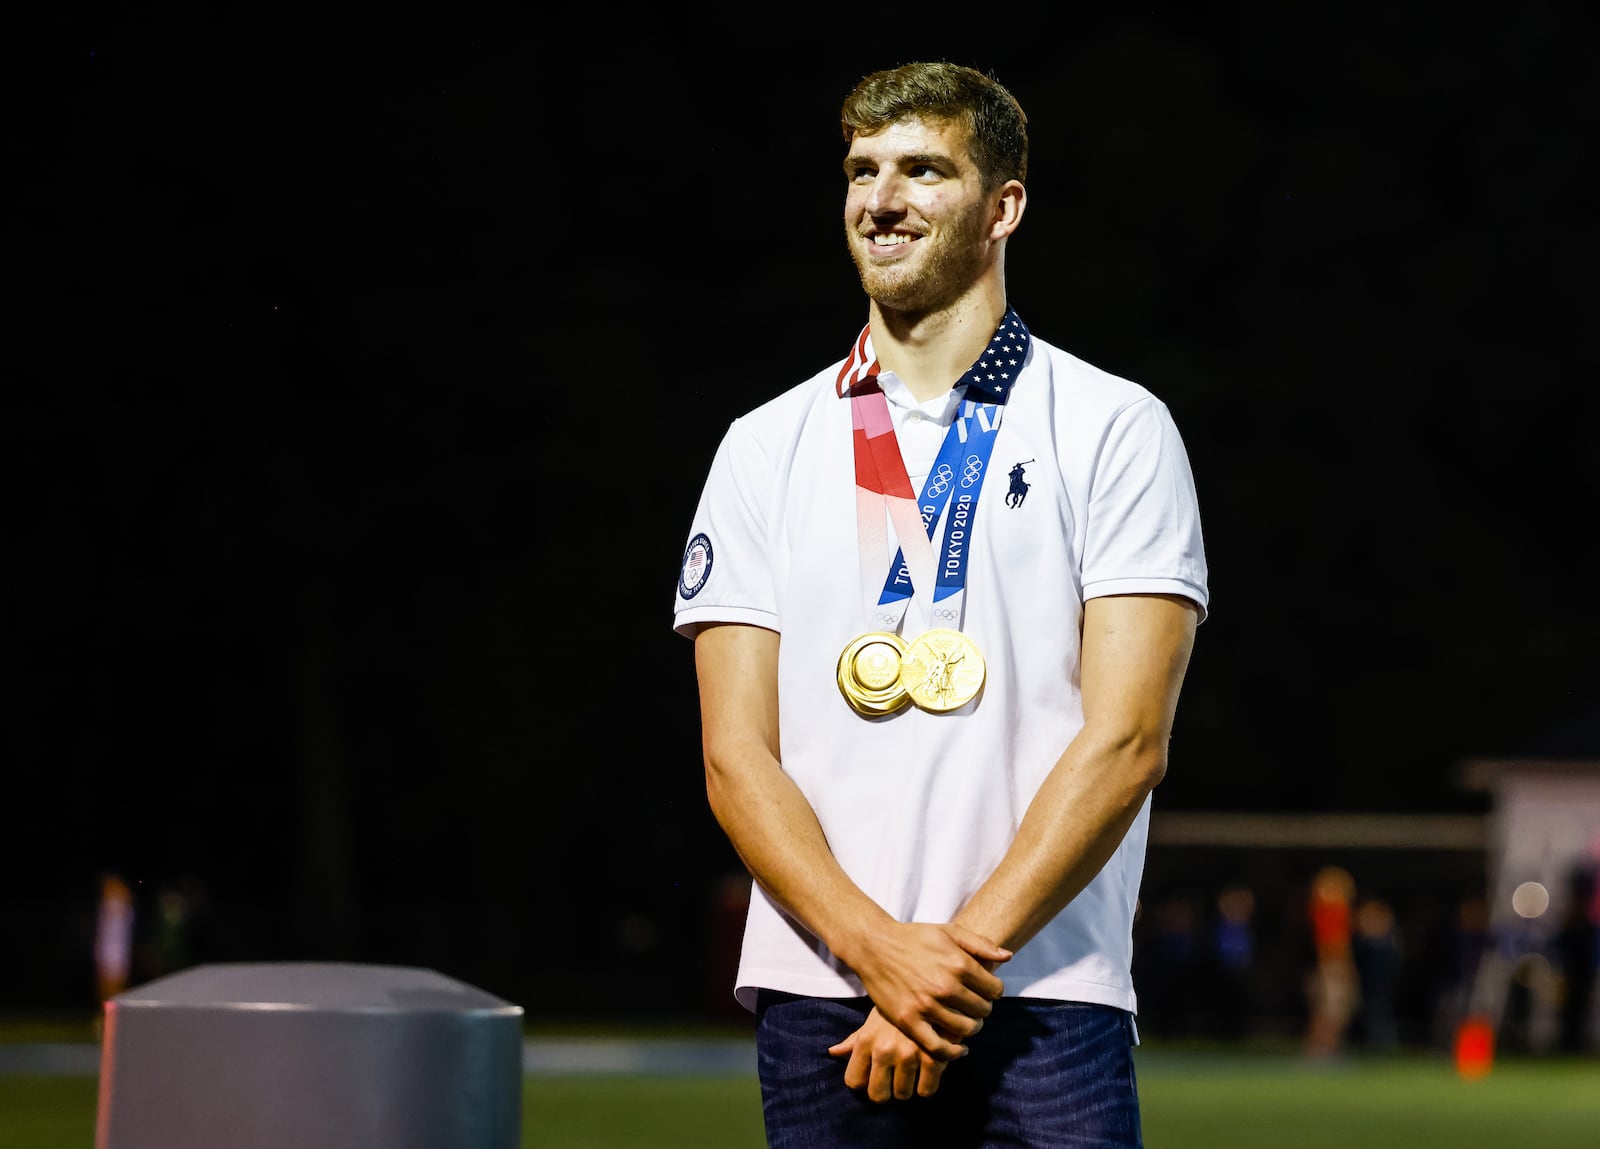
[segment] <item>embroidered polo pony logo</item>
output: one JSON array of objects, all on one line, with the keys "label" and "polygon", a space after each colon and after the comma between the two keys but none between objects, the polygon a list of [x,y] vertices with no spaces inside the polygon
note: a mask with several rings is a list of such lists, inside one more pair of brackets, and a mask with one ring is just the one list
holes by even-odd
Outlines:
[{"label": "embroidered polo pony logo", "polygon": [[1010,486],[1004,501],[1008,507],[1016,508],[1021,506],[1030,488],[1030,484],[1024,479],[1024,467],[1036,460],[1031,459],[1016,463],[1009,471]]}]

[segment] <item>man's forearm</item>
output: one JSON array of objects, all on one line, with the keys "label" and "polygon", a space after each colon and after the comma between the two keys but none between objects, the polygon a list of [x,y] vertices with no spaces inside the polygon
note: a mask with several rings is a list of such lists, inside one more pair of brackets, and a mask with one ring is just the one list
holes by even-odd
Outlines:
[{"label": "man's forearm", "polygon": [[892,918],[851,880],[834,856],[813,810],[797,786],[768,755],[765,761],[744,761],[737,764],[707,763],[707,793],[712,812],[753,878],[773,900],[821,940],[846,964],[874,930],[888,924]]},{"label": "man's forearm", "polygon": [[708,762],[708,790],[713,810],[755,880],[782,907],[814,933],[857,977],[884,1018],[931,1057],[946,1061],[965,1052],[960,1043],[978,1029],[1004,984],[992,971],[1011,955],[988,939],[956,925],[897,922],[854,884],[833,856],[819,822],[797,786],[773,764],[769,769],[747,762],[738,770],[723,773]]},{"label": "man's forearm", "polygon": [[776,632],[751,625],[707,626],[695,639],[702,710],[702,746],[709,806],[730,842],[757,883],[780,906],[848,962],[855,936],[870,922],[888,917],[847,875],[834,856],[816,814],[795,782],[783,771],[779,757],[777,671],[780,639]]},{"label": "man's forearm", "polygon": [[1180,690],[1192,647],[1197,614],[1192,602],[1169,595],[1134,595],[1092,599],[1085,608],[1081,671],[1085,724],[1064,751],[1029,804],[1014,841],[995,870],[953,920],[1015,950],[1027,942],[1076,897],[1111,858],[1166,769],[1168,743]]},{"label": "man's forearm", "polygon": [[953,922],[978,932],[1015,951],[1027,942],[1083,890],[1115,852],[1162,773],[1166,751],[1132,742],[1102,738],[1087,726],[1058,761],[1031,802],[1013,842],[994,871],[956,915]]}]

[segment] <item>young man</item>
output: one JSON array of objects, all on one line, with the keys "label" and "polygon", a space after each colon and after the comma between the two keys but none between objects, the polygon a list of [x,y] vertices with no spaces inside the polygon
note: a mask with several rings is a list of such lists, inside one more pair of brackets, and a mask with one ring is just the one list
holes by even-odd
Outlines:
[{"label": "young man", "polygon": [[675,603],[675,629],[694,638],[709,804],[756,883],[734,993],[754,1011],[765,1119],[770,1146],[1140,1145],[1130,927],[1143,866],[1150,793],[1163,776],[1178,694],[1209,591],[1196,500],[1184,447],[1165,406],[1150,393],[1034,337],[1006,300],[1004,254],[1026,210],[1027,121],[1015,99],[991,77],[950,63],[918,63],[868,75],[844,100],[845,237],[868,299],[868,322],[842,360],[734,421],[717,450],[690,532]]}]

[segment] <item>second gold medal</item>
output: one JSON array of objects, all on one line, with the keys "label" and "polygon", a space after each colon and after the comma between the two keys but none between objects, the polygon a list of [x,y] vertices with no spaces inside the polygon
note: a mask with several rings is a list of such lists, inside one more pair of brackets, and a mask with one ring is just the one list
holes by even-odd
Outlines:
[{"label": "second gold medal", "polygon": [[900,661],[899,682],[916,706],[927,711],[944,712],[956,709],[970,701],[977,695],[985,680],[985,662],[975,644],[963,633],[955,629],[935,628],[925,632],[907,646]]}]

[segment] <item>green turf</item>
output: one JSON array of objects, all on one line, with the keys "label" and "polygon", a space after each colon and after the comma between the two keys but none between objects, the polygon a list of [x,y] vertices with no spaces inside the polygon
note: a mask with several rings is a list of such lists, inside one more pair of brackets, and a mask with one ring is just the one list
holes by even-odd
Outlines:
[{"label": "green turf", "polygon": [[529,1079],[524,1089],[522,1146],[558,1149],[760,1149],[764,1146],[758,1088],[753,1078],[634,1078],[618,1079],[565,1077]]},{"label": "green turf", "polygon": [[[753,1079],[727,1078],[559,1077],[526,1080],[523,1098],[522,1146],[532,1149],[736,1149],[764,1145],[757,1088]],[[94,1149],[97,1079],[90,1077],[0,1076],[0,1149]]]},{"label": "green turf", "polygon": [[84,1076],[18,1076],[0,1075],[0,1149],[93,1149],[98,1087],[97,1078]]},{"label": "green turf", "polygon": [[1600,1061],[1556,1059],[1502,1061],[1486,1079],[1464,1081],[1443,1058],[1408,1058],[1356,1061],[1318,1068],[1296,1061],[1186,1056],[1166,1059],[1156,1053],[1140,1059],[1145,1142],[1154,1149],[1344,1149],[1354,1146],[1417,1149],[1596,1149],[1600,1144]]},{"label": "green turf", "polygon": [[[1313,1067],[1297,1060],[1222,1052],[1156,1051],[1146,1046],[1138,1054],[1146,1141],[1150,1149],[1384,1149],[1391,1146],[1407,1149],[1595,1149],[1600,1139],[1600,1059],[1503,1059],[1484,1081],[1464,1081],[1440,1058],[1415,1056]],[[761,1149],[758,1087],[752,1078],[561,1077],[528,1078],[523,1097],[523,1146],[544,1149]],[[97,1085],[92,1077],[0,1076],[0,1149],[93,1149]]]}]

